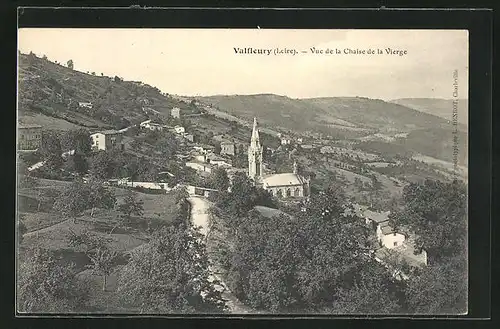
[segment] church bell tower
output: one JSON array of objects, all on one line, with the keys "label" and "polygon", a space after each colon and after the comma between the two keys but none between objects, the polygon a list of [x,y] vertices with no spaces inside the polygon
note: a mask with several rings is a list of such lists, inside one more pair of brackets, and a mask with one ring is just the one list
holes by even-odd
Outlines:
[{"label": "church bell tower", "polygon": [[254,119],[252,134],[250,145],[248,149],[248,176],[252,179],[257,182],[261,178],[263,169],[262,156],[263,158],[263,148],[260,143],[259,136],[259,132],[257,126],[257,121],[255,117]]}]

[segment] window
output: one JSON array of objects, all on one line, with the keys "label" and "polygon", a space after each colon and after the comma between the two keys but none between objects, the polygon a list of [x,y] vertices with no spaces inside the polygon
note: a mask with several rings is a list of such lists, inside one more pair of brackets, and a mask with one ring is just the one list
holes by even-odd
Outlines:
[{"label": "window", "polygon": [[397,246],[398,242],[394,242],[394,246]]}]

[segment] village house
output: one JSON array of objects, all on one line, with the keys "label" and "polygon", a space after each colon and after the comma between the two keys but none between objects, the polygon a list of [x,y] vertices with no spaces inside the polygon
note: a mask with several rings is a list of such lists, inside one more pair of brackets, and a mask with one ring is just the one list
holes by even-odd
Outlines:
[{"label": "village house", "polygon": [[229,160],[228,160],[213,153],[210,153],[205,155],[205,160],[206,162],[219,167],[223,167],[228,168],[232,167],[232,165]]},{"label": "village house", "polygon": [[[409,279],[411,269],[422,268],[428,264],[427,252],[424,250],[416,250],[413,242],[408,242],[391,249],[381,247],[374,252],[374,259],[388,268],[393,276],[394,277],[399,280],[405,280]],[[402,264],[407,264],[409,268],[405,269]]]},{"label": "village house", "polygon": [[213,153],[215,148],[211,145],[195,145],[194,147],[193,145],[193,150],[202,154],[204,154]]},{"label": "village house", "polygon": [[233,142],[225,141],[223,142],[221,142],[221,149],[220,154],[223,155],[229,155],[234,156],[235,154],[235,145]]},{"label": "village house", "polygon": [[185,128],[181,126],[177,125],[174,127],[174,131],[178,134],[184,134],[185,132]]},{"label": "village house", "polygon": [[124,150],[124,145],[122,142],[123,135],[119,131],[113,130],[105,130],[107,131],[98,132],[91,134],[92,145],[92,149],[97,150],[122,149],[120,150]]},{"label": "village house", "polygon": [[181,109],[177,107],[175,107],[171,109],[171,115],[173,118],[180,119],[181,117]]},{"label": "village house", "polygon": [[164,131],[162,130],[166,127],[164,125],[157,123],[152,122],[152,120],[147,120],[145,121],[140,123],[140,128],[144,129],[148,129],[152,131]]},{"label": "village house", "polygon": [[192,142],[194,142],[195,139],[193,134],[188,133],[184,133],[186,134],[183,134],[183,137],[189,141]]},{"label": "village house", "polygon": [[38,125],[30,124],[20,124],[18,131],[18,150],[34,150],[38,149],[41,145],[42,135],[42,126]]},{"label": "village house", "polygon": [[212,165],[208,163],[203,162],[196,159],[190,161],[185,164],[186,166],[195,170],[200,174],[203,176],[208,176],[212,171]]},{"label": "village house", "polygon": [[78,102],[79,107],[81,107],[91,109],[93,108],[93,104],[90,102]]},{"label": "village house", "polygon": [[282,137],[281,140],[281,145],[287,145],[291,144],[291,140],[292,141],[290,138],[286,137]]},{"label": "village house", "polygon": [[309,151],[311,151],[315,149],[316,147],[314,145],[310,144],[303,144],[300,146],[302,150]]}]

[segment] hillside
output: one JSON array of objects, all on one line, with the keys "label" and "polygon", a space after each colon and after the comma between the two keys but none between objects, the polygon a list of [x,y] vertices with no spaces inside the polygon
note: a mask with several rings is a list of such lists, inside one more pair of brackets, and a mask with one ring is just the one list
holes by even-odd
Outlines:
[{"label": "hillside", "polygon": [[[148,114],[163,116],[167,115],[171,108],[175,106],[195,112],[191,105],[174,99],[166,94],[162,94],[159,89],[139,82],[125,81],[118,76],[112,77],[103,76],[98,73],[84,73],[33,55],[19,54],[19,85],[18,106],[20,121],[27,123],[40,123],[49,128],[65,130],[80,126],[91,128],[122,128],[148,118]],[[78,102],[89,102],[93,104],[92,109],[83,108],[78,106]]]},{"label": "hillside", "polygon": [[376,131],[411,131],[417,129],[437,128],[445,125],[446,121],[441,118],[414,110],[404,106],[373,99],[354,97],[336,97],[301,99],[293,99],[283,96],[268,94],[253,95],[212,96],[196,98],[202,102],[209,104],[227,113],[249,120],[255,116],[265,125],[279,126],[288,129],[304,131],[309,130],[313,131],[317,130],[327,133],[338,131],[343,131],[350,137],[358,137]]},{"label": "hillside", "polygon": [[[404,98],[402,99],[391,100],[390,102],[408,107],[425,113],[432,114],[451,121],[452,119],[453,103],[452,99],[421,98]],[[458,99],[458,122],[466,126],[468,122],[468,99]]]}]

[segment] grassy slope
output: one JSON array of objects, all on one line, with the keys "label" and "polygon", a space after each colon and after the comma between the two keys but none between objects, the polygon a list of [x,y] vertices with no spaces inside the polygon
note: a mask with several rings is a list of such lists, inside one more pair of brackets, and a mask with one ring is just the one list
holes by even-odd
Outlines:
[{"label": "grassy slope", "polygon": [[350,122],[362,127],[373,128],[382,130],[391,128],[406,131],[421,128],[425,128],[438,127],[445,123],[445,121],[433,115],[425,114],[403,106],[385,102],[381,100],[358,97],[328,97],[324,98],[313,98],[302,101],[313,104],[327,112],[330,116]]},{"label": "grassy slope", "polygon": [[[391,102],[397,104],[403,105],[410,108],[426,113],[432,114],[443,118],[447,120],[452,120],[453,105],[453,100],[449,99],[420,98],[419,98],[405,98],[401,99],[392,100]],[[462,124],[467,124],[468,120],[468,100],[464,99],[459,99],[457,108],[458,112],[458,122]]]},{"label": "grassy slope", "polygon": [[[20,54],[19,59],[19,114],[20,120],[29,123],[39,122],[45,126],[63,129],[72,129],[75,125],[99,128],[120,128],[114,123],[122,117],[132,123],[138,123],[146,117],[142,110],[143,106],[148,107],[165,115],[169,113],[171,108],[175,106],[191,111],[189,105],[162,94],[158,89],[151,86],[135,82],[123,81],[115,81],[113,77],[102,76],[83,73],[35,56]],[[70,102],[91,102],[95,105],[93,111],[80,111],[70,110],[68,104]],[[98,111],[105,111],[108,118],[113,117],[109,120],[103,120],[102,116]],[[68,126],[62,123],[69,121]],[[148,103],[144,102],[145,98]]]},{"label": "grassy slope", "polygon": [[[147,236],[143,222],[133,222],[122,228],[116,229],[110,236],[108,233],[113,224],[117,214],[115,210],[105,210],[97,209],[92,219],[87,211],[75,224],[72,220],[64,221],[53,211],[35,213],[28,209],[21,210],[27,217],[26,225],[31,234],[25,235],[21,248],[28,246],[38,246],[56,251],[62,256],[64,262],[73,262],[81,272],[79,275],[89,281],[92,288],[90,304],[93,312],[128,312],[133,311],[121,302],[119,296],[116,295],[116,285],[120,270],[123,264],[118,261],[112,274],[109,278],[106,292],[101,291],[102,278],[91,274],[85,267],[88,262],[87,258],[81,251],[69,246],[66,237],[70,230],[77,232],[85,228],[89,229],[97,234],[109,236],[112,240],[111,244],[114,250],[121,252],[131,250],[145,243]],[[174,199],[170,194],[154,195],[137,192],[137,197],[144,201],[144,219],[160,223],[170,223],[177,214],[177,208]],[[51,188],[57,191],[61,191],[67,183],[58,181],[41,180],[41,186],[45,188]],[[125,193],[124,189],[114,188],[119,203]],[[34,196],[36,202],[36,189],[24,189],[23,194]],[[32,231],[43,227],[47,227],[37,233]]]},{"label": "grassy slope", "polygon": [[306,129],[330,127],[330,131],[334,129],[331,125],[362,128],[373,129],[380,129],[393,128],[405,131],[422,128],[434,128],[446,123],[446,121],[433,115],[427,114],[399,105],[372,99],[353,97],[337,97],[302,99],[297,100],[282,96],[263,94],[255,95],[210,96],[198,98],[203,102],[214,105],[231,114],[250,119],[256,116],[264,123],[284,126],[289,129],[295,129],[302,130]]}]

